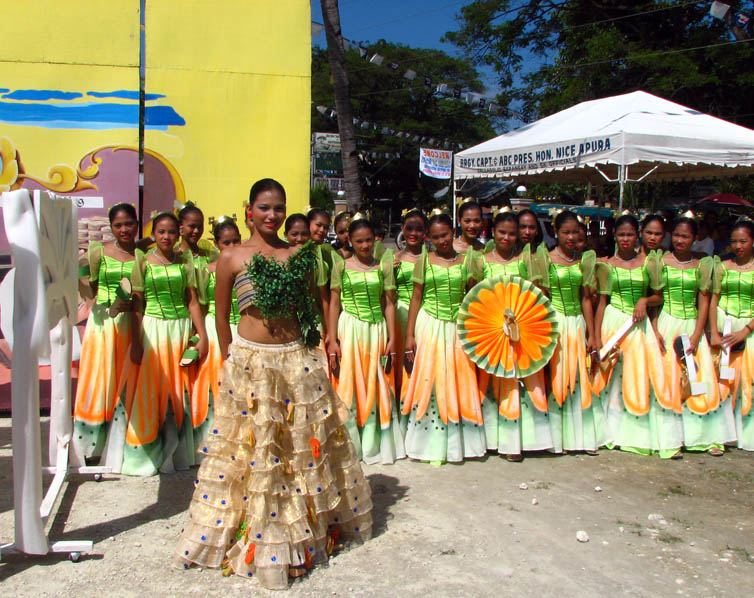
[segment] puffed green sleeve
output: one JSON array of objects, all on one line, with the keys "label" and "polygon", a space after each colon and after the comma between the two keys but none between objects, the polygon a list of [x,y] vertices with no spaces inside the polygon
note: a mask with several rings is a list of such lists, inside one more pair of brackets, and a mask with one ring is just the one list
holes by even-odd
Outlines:
[{"label": "puffed green sleeve", "polygon": [[466,255],[464,260],[464,264],[468,273],[468,276],[478,282],[484,279],[484,254],[480,252],[476,251],[469,247],[466,252]]},{"label": "puffed green sleeve", "polygon": [[596,289],[599,294],[608,295],[612,293],[611,265],[606,261],[600,261],[602,260],[596,262],[595,267],[595,271]]},{"label": "puffed green sleeve", "polygon": [[495,244],[494,239],[490,239],[485,245],[483,251],[484,255],[490,253],[495,250]]},{"label": "puffed green sleeve", "polygon": [[139,249],[135,249],[135,261],[130,278],[133,291],[143,293],[144,289],[144,279],[147,262],[147,257],[145,253]]},{"label": "puffed green sleeve", "polygon": [[713,272],[712,279],[712,293],[719,294],[721,291],[722,286],[722,282],[725,272],[725,268],[719,256],[714,256]]},{"label": "puffed green sleeve", "polygon": [[708,256],[701,259],[698,267],[700,275],[699,284],[699,290],[702,292],[706,292],[710,290],[712,283],[714,264],[712,257]]},{"label": "puffed green sleeve", "polygon": [[664,283],[662,275],[663,267],[662,256],[662,252],[658,251],[651,251],[644,264],[649,276],[649,285],[652,290],[659,291],[664,288]]},{"label": "puffed green sleeve", "polygon": [[486,259],[484,259],[483,266],[483,279],[487,279],[488,278],[492,275],[492,271],[491,267],[489,263]]},{"label": "puffed green sleeve", "polygon": [[183,265],[187,280],[187,287],[197,287],[197,266],[194,261],[193,256],[191,251],[187,250],[181,252],[179,258]]},{"label": "puffed green sleeve", "polygon": [[97,241],[93,241],[89,243],[87,254],[87,264],[79,269],[79,277],[82,278],[88,275],[90,282],[94,282],[98,281],[99,271],[101,265],[104,252],[104,247],[102,243]]},{"label": "puffed green sleeve", "polygon": [[337,252],[333,252],[332,255],[333,261],[330,279],[330,289],[341,289],[343,274],[345,267],[345,260]]},{"label": "puffed green sleeve", "polygon": [[426,263],[428,259],[428,255],[427,251],[423,248],[421,256],[416,260],[412,276],[412,282],[424,285],[425,281],[425,273]]},{"label": "puffed green sleeve", "polygon": [[380,265],[383,277],[383,290],[395,290],[396,286],[394,270],[394,265],[395,255],[392,249],[386,249],[380,259]]},{"label": "puffed green sleeve", "polygon": [[208,305],[210,301],[208,290],[211,273],[210,272],[206,262],[203,259],[196,264],[195,272],[196,280],[196,285],[199,303],[202,305]]},{"label": "puffed green sleeve", "polygon": [[316,283],[318,287],[329,286],[331,267],[332,269],[332,257],[333,253],[332,246],[328,244],[320,244],[315,248],[316,266]]},{"label": "puffed green sleeve", "polygon": [[373,257],[376,259],[381,260],[386,251],[385,245],[382,241],[376,240],[373,247]]},{"label": "puffed green sleeve", "polygon": [[595,271],[596,259],[596,254],[594,250],[588,250],[583,253],[581,259],[581,269],[583,278],[582,283],[582,287],[588,287],[595,291],[596,287]]},{"label": "puffed green sleeve", "polygon": [[523,248],[520,257],[522,266],[521,268],[523,277],[530,281],[537,283],[541,280],[541,273],[536,271],[537,270],[533,262],[535,256],[532,255],[531,251],[531,247],[528,242]]},{"label": "puffed green sleeve", "polygon": [[540,243],[532,259],[532,271],[529,273],[533,280],[538,280],[538,284],[543,288],[548,289],[550,288],[550,278],[549,274],[551,259],[544,243]]}]

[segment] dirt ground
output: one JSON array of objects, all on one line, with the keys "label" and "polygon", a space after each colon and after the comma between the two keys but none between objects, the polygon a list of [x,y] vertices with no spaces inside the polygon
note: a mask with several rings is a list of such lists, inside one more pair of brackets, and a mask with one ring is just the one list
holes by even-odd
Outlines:
[{"label": "dirt ground", "polygon": [[[366,466],[374,497],[375,537],[366,544],[347,549],[288,589],[288,596],[504,596],[569,597],[614,596],[651,597],[676,595],[713,597],[754,595],[754,455],[735,450],[720,458],[689,454],[681,461],[666,462],[625,453],[602,451],[599,456],[531,457],[516,465],[496,456],[438,468],[404,460],[392,466]],[[192,492],[193,471],[144,479],[110,476],[97,483],[91,477],[75,476],[69,482],[50,527],[50,537],[55,540],[94,540],[94,551],[76,564],[59,555],[44,557],[3,555],[0,572],[3,596],[65,597],[198,596],[222,593],[222,597],[282,595],[262,588],[256,581],[233,576],[225,579],[215,570],[175,570],[169,565]],[[13,529],[10,419],[0,421],[0,542],[13,541]],[[576,541],[579,531],[588,533],[588,543]]]}]

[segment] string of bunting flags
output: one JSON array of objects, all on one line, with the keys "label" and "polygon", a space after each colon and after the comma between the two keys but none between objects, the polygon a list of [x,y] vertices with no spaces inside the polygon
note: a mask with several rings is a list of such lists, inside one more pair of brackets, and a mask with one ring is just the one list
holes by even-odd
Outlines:
[{"label": "string of bunting flags", "polygon": [[[403,139],[426,146],[447,148],[451,147],[462,148],[462,144],[459,143],[453,144],[449,138],[440,139],[398,130],[388,126],[355,117],[353,119],[353,125],[365,130],[372,130],[386,136],[391,136]],[[322,105],[317,105],[317,110],[327,118],[337,118],[337,111],[333,108]]]}]

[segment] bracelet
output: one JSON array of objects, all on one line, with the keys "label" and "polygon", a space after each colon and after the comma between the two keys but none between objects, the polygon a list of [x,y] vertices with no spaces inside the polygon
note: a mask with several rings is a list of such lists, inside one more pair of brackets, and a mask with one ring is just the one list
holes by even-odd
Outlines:
[{"label": "bracelet", "polygon": [[334,353],[330,353],[330,354],[327,355],[329,356],[334,356],[338,355]]},{"label": "bracelet", "polygon": [[749,323],[748,322],[745,326],[746,329],[750,331],[748,332],[751,333],[753,331]]}]

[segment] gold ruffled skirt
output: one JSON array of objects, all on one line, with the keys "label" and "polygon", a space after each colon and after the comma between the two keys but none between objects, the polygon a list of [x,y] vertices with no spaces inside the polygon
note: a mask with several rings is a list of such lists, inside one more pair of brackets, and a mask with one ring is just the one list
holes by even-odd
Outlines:
[{"label": "gold ruffled skirt", "polygon": [[176,565],[185,569],[193,564],[223,569],[224,574],[234,573],[244,577],[257,577],[266,588],[286,589],[290,567],[308,567],[325,561],[339,541],[371,538],[371,493],[342,420],[343,406],[335,394],[323,368],[325,355],[298,342],[281,345],[262,345],[237,337],[223,366],[220,390],[215,403],[215,421],[200,452],[205,455],[197,475],[188,521],[177,548]]}]

